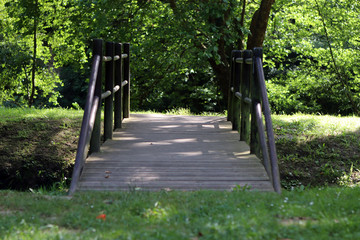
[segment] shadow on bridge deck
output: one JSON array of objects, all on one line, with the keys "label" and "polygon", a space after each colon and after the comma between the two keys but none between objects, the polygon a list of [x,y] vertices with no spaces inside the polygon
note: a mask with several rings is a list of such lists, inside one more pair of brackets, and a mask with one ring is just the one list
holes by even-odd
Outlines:
[{"label": "shadow on bridge deck", "polygon": [[78,190],[125,190],[137,188],[148,190],[170,189],[179,190],[197,190],[201,189],[216,190],[230,190],[237,186],[251,186],[251,190],[268,191],[275,191],[261,162],[255,155],[250,154],[248,144],[239,141],[239,134],[231,129],[231,124],[221,117],[185,116],[180,116],[153,114],[133,114],[130,119],[126,119],[123,124],[123,128],[114,132],[113,139],[105,142],[101,148],[101,152],[90,155],[87,160],[80,179]]}]

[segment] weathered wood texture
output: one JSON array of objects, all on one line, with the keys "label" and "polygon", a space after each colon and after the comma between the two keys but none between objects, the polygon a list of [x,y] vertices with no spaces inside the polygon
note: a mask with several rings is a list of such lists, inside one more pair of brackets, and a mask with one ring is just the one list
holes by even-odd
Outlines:
[{"label": "weathered wood texture", "polygon": [[237,186],[251,186],[252,190],[273,191],[272,185],[259,159],[250,153],[248,145],[244,142],[239,141],[239,134],[231,129],[231,124],[221,117],[179,116],[148,114],[133,114],[130,119],[126,119],[123,123],[123,128],[114,132],[113,139],[104,143],[101,148],[101,152],[95,153],[88,157],[79,182],[78,190],[127,190],[137,188],[145,190],[159,190],[163,189],[194,190],[202,189],[219,190],[230,190]]}]

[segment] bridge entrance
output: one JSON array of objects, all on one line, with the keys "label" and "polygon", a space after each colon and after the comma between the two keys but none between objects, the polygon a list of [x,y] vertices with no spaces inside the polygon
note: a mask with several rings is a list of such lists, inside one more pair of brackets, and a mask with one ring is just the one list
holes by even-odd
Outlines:
[{"label": "bridge entrance", "polygon": [[[106,52],[104,57],[102,47],[102,40],[96,39],[94,43],[93,63],[77,154],[69,194],[73,193],[77,190],[127,190],[131,189],[148,190],[197,190],[201,189],[214,190],[230,190],[236,187],[260,190],[281,192],[275,145],[270,112],[266,91],[262,63],[262,49],[256,49],[252,51],[232,51],[232,75],[229,80],[230,90],[228,117],[181,116],[149,114],[135,114],[130,117],[130,44],[106,43]],[[102,101],[104,101],[104,143],[100,148],[101,136],[101,127]],[[102,67],[105,61],[105,91],[102,91]],[[265,126],[262,119],[264,116]]]}]

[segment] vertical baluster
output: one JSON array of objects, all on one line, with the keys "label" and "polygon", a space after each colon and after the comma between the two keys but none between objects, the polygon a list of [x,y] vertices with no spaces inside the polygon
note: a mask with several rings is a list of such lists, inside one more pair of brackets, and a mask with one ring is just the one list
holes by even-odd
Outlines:
[{"label": "vertical baluster", "polygon": [[[251,96],[252,100],[251,119],[251,126],[250,147],[250,152],[261,158],[261,148],[259,140],[259,131],[256,118],[256,111],[257,104],[261,104],[259,88],[258,81],[254,73],[254,60],[251,66],[251,73],[252,71],[250,82]],[[255,50],[254,48],[254,55],[256,55]]]},{"label": "vertical baluster", "polygon": [[231,90],[234,88],[234,77],[235,59],[234,57],[235,51],[234,49],[231,54],[231,66],[229,84],[228,101],[228,108],[227,117],[227,121],[232,121],[233,111],[233,103],[235,98],[234,93],[235,92]]},{"label": "vertical baluster", "polygon": [[106,42],[106,46],[105,55],[111,57],[111,61],[106,62],[105,65],[105,91],[110,91],[111,95],[104,100],[104,142],[108,139],[112,139],[113,131],[113,99],[114,77],[114,43],[112,42]]},{"label": "vertical baluster", "polygon": [[[242,51],[237,50],[235,51],[234,52],[234,57],[233,61],[234,69],[233,77],[234,77],[233,81],[234,85],[234,92],[233,94],[240,91],[240,85],[241,79],[242,73],[241,75],[242,68],[242,64],[236,62],[236,58],[241,58],[242,54]],[[232,109],[233,107],[232,124],[232,129],[238,131],[240,131],[240,112],[241,100],[234,96],[233,104]]]},{"label": "vertical baluster", "polygon": [[99,39],[95,39],[94,42],[94,52],[96,48],[97,54],[101,55],[100,56],[100,60],[97,78],[96,81],[95,91],[94,96],[94,104],[98,105],[96,114],[95,119],[93,130],[91,137],[90,144],[90,150],[89,148],[90,153],[93,152],[99,152],[100,150],[101,128],[101,106],[102,82],[102,78],[103,46],[103,40]]},{"label": "vertical baluster", "polygon": [[[250,93],[250,75],[252,74],[251,69],[252,71],[251,64],[250,64],[245,63],[247,59],[252,58],[252,51],[250,50],[245,50],[243,53],[243,57],[244,61],[243,66],[241,86],[240,88],[243,99],[246,97],[251,98]],[[250,120],[251,106],[250,104],[243,101],[241,103],[241,115],[240,140],[245,142],[250,143]]]},{"label": "vertical baluster", "polygon": [[121,128],[122,126],[123,113],[122,102],[122,57],[121,59],[122,51],[122,44],[120,43],[116,43],[115,46],[115,55],[121,56],[120,57],[120,59],[115,62],[115,85],[119,86],[120,88],[114,95],[115,100],[114,101],[114,115],[115,121],[114,119],[115,124],[114,128]]},{"label": "vertical baluster", "polygon": [[128,84],[124,86],[123,93],[124,100],[123,117],[125,118],[129,118],[130,116],[130,44],[128,43],[124,43],[124,53],[127,54],[127,59],[126,57],[123,64],[124,66],[124,80],[128,81]]}]

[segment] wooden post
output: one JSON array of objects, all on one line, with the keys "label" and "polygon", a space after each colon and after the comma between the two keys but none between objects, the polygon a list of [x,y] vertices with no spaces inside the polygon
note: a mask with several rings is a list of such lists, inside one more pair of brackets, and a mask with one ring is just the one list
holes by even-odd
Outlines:
[{"label": "wooden post", "polygon": [[[252,74],[251,69],[252,71],[251,64],[246,63],[247,59],[251,59],[252,57],[252,51],[250,50],[245,50],[243,53],[243,59],[244,59],[242,75],[242,80],[240,88],[243,99],[247,98],[251,98],[250,93],[250,75]],[[251,106],[250,104],[243,101],[241,103],[241,113],[240,140],[245,142],[250,143],[250,118]]]},{"label": "wooden post", "polygon": [[232,90],[232,89],[234,86],[234,74],[235,62],[234,58],[235,50],[233,50],[231,54],[231,68],[229,82],[228,102],[228,108],[227,117],[227,121],[232,121],[233,111],[234,93]]},{"label": "wooden post", "polygon": [[[241,74],[242,68],[242,64],[236,62],[236,58],[241,58],[242,54],[242,51],[236,50],[234,53],[233,63],[234,67],[233,79],[234,87],[234,91],[233,95],[237,92],[241,91],[240,90]],[[232,110],[233,108],[232,115],[232,129],[238,131],[240,131],[240,111],[241,99],[238,98],[234,96],[233,101]]]},{"label": "wooden post", "polygon": [[116,43],[115,46],[115,55],[121,56],[120,57],[120,59],[115,62],[115,77],[114,82],[115,80],[115,85],[120,87],[120,88],[114,95],[114,128],[121,128],[122,126],[123,113],[122,100],[122,57],[121,59],[122,51],[122,44],[120,43]]},{"label": "wooden post", "polygon": [[102,69],[103,47],[103,40],[99,39],[95,39],[94,41],[94,45],[93,50],[94,55],[98,54],[100,56],[100,60],[97,78],[95,88],[94,99],[97,99],[96,101],[94,100],[94,102],[98,104],[93,130],[90,142],[90,146],[89,151],[90,153],[95,152],[99,152],[100,150],[101,128],[101,108],[102,80]]},{"label": "wooden post", "polygon": [[124,66],[124,80],[128,81],[128,84],[124,86],[123,93],[124,100],[123,115],[124,118],[129,118],[130,116],[130,44],[128,43],[124,43],[124,54],[127,54],[127,59],[126,57],[123,64]]},{"label": "wooden post", "polygon": [[105,98],[104,102],[104,142],[108,139],[112,139],[113,131],[113,99],[114,77],[114,43],[112,42],[106,42],[106,46],[105,55],[111,57],[111,61],[106,62],[105,65],[105,91],[109,91],[112,92],[110,96]]},{"label": "wooden post", "polygon": [[[261,158],[261,149],[259,137],[259,131],[256,116],[256,112],[257,104],[261,104],[258,80],[254,74],[251,74],[250,83],[251,95],[252,100],[251,119],[251,126],[250,147],[250,154],[254,154],[260,158]],[[259,49],[254,49],[254,56],[262,55],[262,52],[259,52]],[[251,66],[251,72],[254,72],[254,60]]]}]

